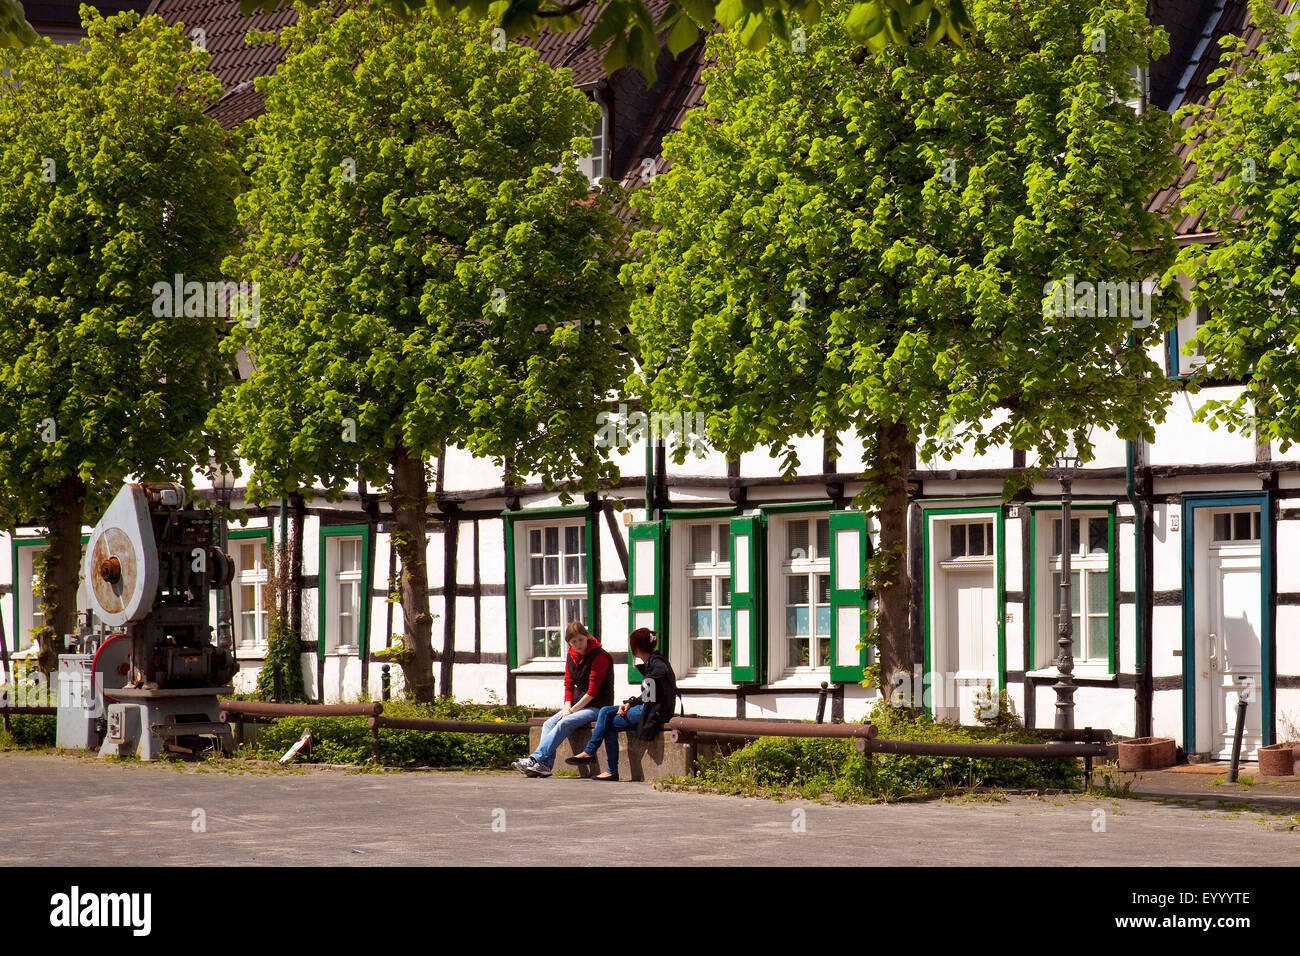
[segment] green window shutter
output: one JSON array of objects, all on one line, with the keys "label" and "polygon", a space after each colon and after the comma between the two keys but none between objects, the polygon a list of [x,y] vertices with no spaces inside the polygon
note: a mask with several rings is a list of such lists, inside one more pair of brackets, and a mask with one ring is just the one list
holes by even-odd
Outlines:
[{"label": "green window shutter", "polygon": [[[640,627],[648,627],[659,635],[659,651],[667,656],[670,642],[665,630],[667,589],[664,574],[664,563],[667,541],[667,532],[663,522],[644,522],[632,524],[629,534],[629,632]],[[643,677],[629,651],[628,664],[628,683],[639,684]]]},{"label": "green window shutter", "polygon": [[831,611],[830,677],[835,682],[859,682],[863,680],[866,663],[866,651],[858,647],[864,635],[864,614],[867,604],[865,591],[862,583],[867,555],[867,536],[866,513],[857,510],[833,511],[829,516],[830,543]]},{"label": "green window shutter", "polygon": [[765,678],[766,649],[764,553],[763,540],[765,525],[763,516],[747,516],[730,519],[731,538],[730,557],[731,576],[732,654],[731,675],[733,682],[740,684],[762,683]]}]

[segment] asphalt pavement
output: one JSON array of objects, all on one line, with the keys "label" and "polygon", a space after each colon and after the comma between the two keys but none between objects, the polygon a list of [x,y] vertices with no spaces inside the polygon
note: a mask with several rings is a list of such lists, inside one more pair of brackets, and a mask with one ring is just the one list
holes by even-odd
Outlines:
[{"label": "asphalt pavement", "polygon": [[238,762],[143,764],[55,754],[0,752],[0,866],[229,865],[554,865],[643,863],[681,865],[1055,865],[1300,866],[1300,813],[1261,814],[1232,806],[1222,809],[1142,799],[1063,795],[980,798],[850,806],[664,791],[648,783],[602,783],[576,778],[527,779],[513,772],[369,772],[311,767],[286,769]]}]

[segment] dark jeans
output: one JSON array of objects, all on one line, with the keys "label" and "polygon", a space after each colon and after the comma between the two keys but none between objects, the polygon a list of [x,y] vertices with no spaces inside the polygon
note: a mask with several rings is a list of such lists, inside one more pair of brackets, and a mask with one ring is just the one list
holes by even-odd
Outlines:
[{"label": "dark jeans", "polygon": [[628,709],[625,715],[618,714],[618,706],[609,706],[601,708],[596,718],[595,728],[591,738],[584,749],[587,754],[595,757],[600,744],[604,742],[609,773],[618,774],[619,748],[618,733],[630,729],[638,728],[643,706],[635,705]]}]

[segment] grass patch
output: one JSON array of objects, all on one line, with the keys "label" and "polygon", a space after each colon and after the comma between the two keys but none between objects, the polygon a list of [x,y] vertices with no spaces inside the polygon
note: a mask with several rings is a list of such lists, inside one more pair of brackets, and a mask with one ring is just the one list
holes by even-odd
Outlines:
[{"label": "grass patch", "polygon": [[[674,778],[668,784],[675,789],[699,789],[725,794],[778,798],[831,799],[843,802],[888,801],[987,789],[1074,789],[1082,780],[1081,761],[1071,758],[1047,760],[1033,759],[933,757],[858,753],[849,739],[765,737],[705,764],[694,779]],[[933,721],[928,715],[879,708],[870,716],[884,739],[973,743],[1039,743],[1042,739],[1030,731],[1014,728],[971,728]]]}]

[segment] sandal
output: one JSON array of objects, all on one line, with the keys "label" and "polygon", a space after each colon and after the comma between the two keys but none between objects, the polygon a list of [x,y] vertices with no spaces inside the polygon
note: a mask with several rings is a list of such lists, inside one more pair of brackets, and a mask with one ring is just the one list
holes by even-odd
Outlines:
[{"label": "sandal", "polygon": [[573,765],[578,765],[596,762],[597,758],[584,752],[573,756],[566,758],[566,763]]}]

